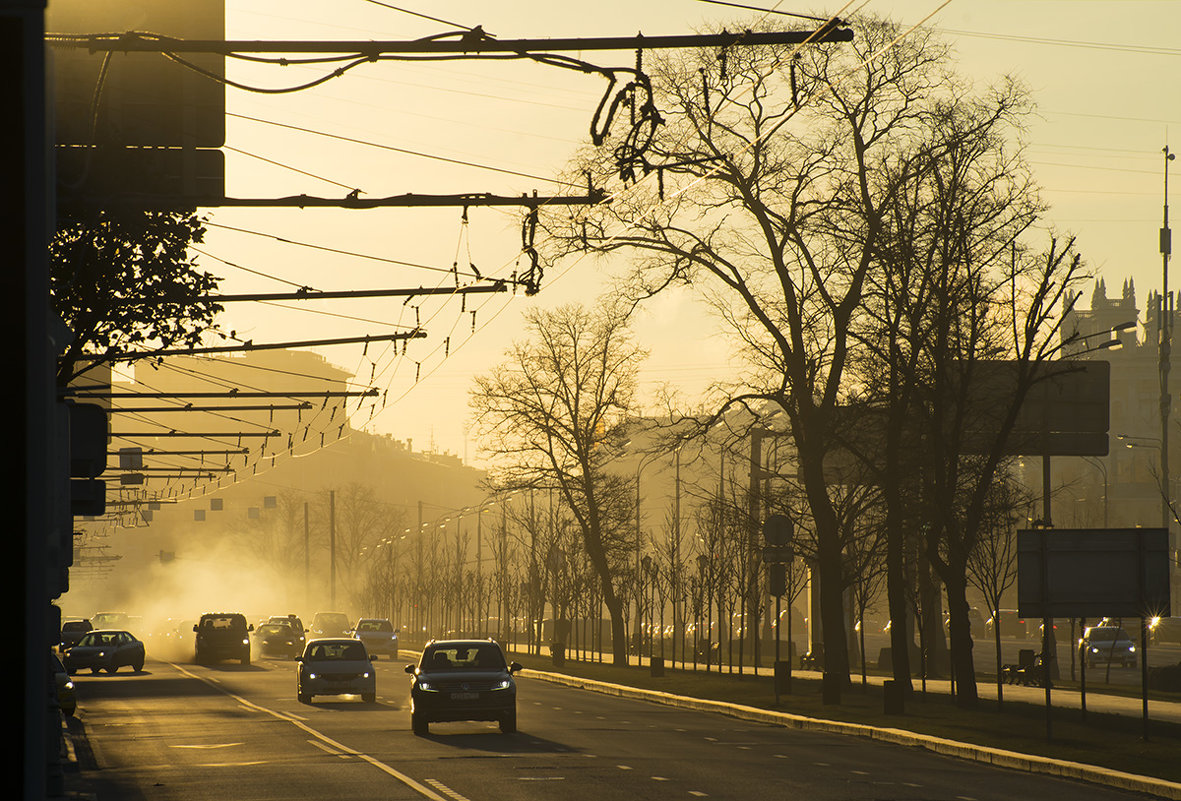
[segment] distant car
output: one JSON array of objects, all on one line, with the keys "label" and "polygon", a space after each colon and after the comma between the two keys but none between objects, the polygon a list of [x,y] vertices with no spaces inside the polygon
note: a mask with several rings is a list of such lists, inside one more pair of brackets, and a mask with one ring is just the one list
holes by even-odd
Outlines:
[{"label": "distant car", "polygon": [[351,635],[352,627],[347,616],[338,612],[318,612],[313,617],[309,632],[313,638],[332,638],[347,637]]},{"label": "distant car", "polygon": [[59,648],[62,651],[77,644],[83,635],[95,628],[90,621],[86,619],[71,619],[64,621],[61,625],[61,632]]},{"label": "distant car", "polygon": [[305,644],[304,638],[287,622],[281,623],[266,623],[258,627],[253,634],[257,653],[261,657],[276,656],[292,659],[299,655],[303,652]]},{"label": "distant car", "polygon": [[411,725],[415,735],[427,735],[430,722],[477,720],[497,721],[503,734],[517,731],[516,684],[512,675],[523,668],[517,662],[507,663],[503,652],[496,642],[489,640],[444,640],[427,643],[418,665],[407,665],[405,669],[411,676]]},{"label": "distant car", "polygon": [[1000,636],[1005,637],[1013,637],[1019,639],[1027,639],[1029,635],[1026,620],[1013,609],[1002,609],[997,611],[985,622],[984,629],[988,637],[994,637],[993,631],[999,623]]},{"label": "distant car", "polygon": [[308,642],[301,656],[297,657],[297,699],[302,703],[308,704],[317,695],[340,695],[353,694],[361,696],[362,701],[373,704],[376,700],[376,677],[373,665],[363,643],[351,638],[323,638]]},{"label": "distant car", "polygon": [[1168,643],[1181,644],[1181,617],[1158,617],[1152,617],[1149,623],[1149,639],[1154,644],[1161,644]]},{"label": "distant car", "polygon": [[90,619],[94,629],[107,629],[111,630],[128,628],[129,615],[121,612],[99,612],[92,616]]},{"label": "distant car", "polygon": [[306,639],[306,633],[304,625],[301,619],[297,616],[293,614],[289,614],[284,616],[270,616],[266,622],[284,624],[290,625],[298,634],[302,638]]},{"label": "distant car", "polygon": [[74,716],[76,709],[76,698],[74,685],[66,669],[58,656],[50,651],[50,669],[53,675],[57,702],[62,713],[68,717]]},{"label": "distant car", "polygon": [[69,674],[88,667],[92,673],[97,673],[101,670],[114,674],[120,667],[129,666],[136,672],[142,671],[145,658],[144,644],[128,632],[121,630],[94,630],[83,635],[77,645],[66,650],[63,657],[63,663]]},{"label": "distant car", "polygon": [[370,655],[381,654],[397,656],[399,648],[399,640],[398,633],[389,619],[379,619],[369,618],[359,620],[352,632],[354,638],[364,642]]},{"label": "distant car", "polygon": [[1136,646],[1129,635],[1124,629],[1113,626],[1095,626],[1086,628],[1082,637],[1079,641],[1080,658],[1085,660],[1088,666],[1104,665],[1118,663],[1125,667],[1136,667],[1138,662]]},{"label": "distant car", "polygon": [[251,661],[251,651],[249,633],[254,630],[253,624],[248,624],[244,615],[240,613],[205,613],[193,628],[195,635],[195,661],[202,665],[225,659],[238,659],[241,665],[249,665]]}]

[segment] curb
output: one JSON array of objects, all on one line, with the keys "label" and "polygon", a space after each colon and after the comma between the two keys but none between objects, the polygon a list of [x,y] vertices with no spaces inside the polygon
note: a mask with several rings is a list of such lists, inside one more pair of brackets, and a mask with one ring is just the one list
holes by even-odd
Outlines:
[{"label": "curb", "polygon": [[1073,779],[1177,801],[1181,801],[1181,784],[1160,779],[1085,764],[970,744],[893,728],[884,728],[809,717],[725,702],[701,699],[530,669],[526,675],[557,684],[625,698],[647,701],[681,709],[717,713],[745,720],[797,729],[860,737],[896,744],[917,747],[939,754],[1014,770]]}]

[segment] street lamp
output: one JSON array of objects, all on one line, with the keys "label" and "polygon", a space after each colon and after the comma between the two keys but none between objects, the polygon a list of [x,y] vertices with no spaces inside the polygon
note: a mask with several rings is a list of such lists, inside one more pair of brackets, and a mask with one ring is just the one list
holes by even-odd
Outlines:
[{"label": "street lamp", "polygon": [[[642,541],[641,528],[641,476],[644,469],[662,454],[658,453],[651,453],[641,459],[637,467],[635,480],[636,486],[635,518],[636,538],[636,564],[637,574],[640,570]],[[638,661],[642,664],[642,636],[641,625],[642,617],[641,600],[643,581],[640,574],[639,581],[641,591],[637,592],[636,603],[636,648]]]}]

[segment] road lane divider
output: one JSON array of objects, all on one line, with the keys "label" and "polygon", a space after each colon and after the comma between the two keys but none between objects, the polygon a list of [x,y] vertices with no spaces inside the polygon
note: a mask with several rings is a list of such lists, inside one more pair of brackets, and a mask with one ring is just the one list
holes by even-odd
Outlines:
[{"label": "road lane divider", "polygon": [[796,729],[860,737],[897,744],[917,747],[939,754],[1014,770],[1077,780],[1150,795],[1175,801],[1181,801],[1181,783],[1070,761],[975,745],[905,730],[815,718],[728,702],[696,698],[527,668],[522,675],[560,685],[692,711],[718,713],[743,720]]}]

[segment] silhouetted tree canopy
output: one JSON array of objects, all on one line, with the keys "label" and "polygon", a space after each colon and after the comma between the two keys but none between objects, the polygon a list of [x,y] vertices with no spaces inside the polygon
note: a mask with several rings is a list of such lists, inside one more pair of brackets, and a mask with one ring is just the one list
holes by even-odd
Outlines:
[{"label": "silhouetted tree canopy", "polygon": [[62,221],[50,244],[51,295],[54,309],[72,332],[72,339],[58,355],[58,383],[63,386],[99,363],[118,361],[119,355],[171,347],[196,346],[222,306],[206,299],[221,279],[199,269],[188,251],[191,244],[201,242],[205,231],[202,219],[193,212],[99,212]]}]

